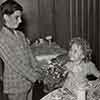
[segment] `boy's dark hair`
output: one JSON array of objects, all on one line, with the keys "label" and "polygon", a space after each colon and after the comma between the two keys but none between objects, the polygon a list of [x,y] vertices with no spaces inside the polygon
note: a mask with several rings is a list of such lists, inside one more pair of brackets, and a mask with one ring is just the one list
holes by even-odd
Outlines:
[{"label": "boy's dark hair", "polygon": [[23,8],[20,4],[13,0],[8,0],[4,2],[0,5],[1,16],[2,15],[3,17],[4,14],[11,15],[12,14],[17,10],[23,11]]},{"label": "boy's dark hair", "polygon": [[91,60],[92,49],[90,48],[90,44],[84,39],[79,37],[76,37],[72,38],[69,44],[70,48],[71,48],[71,47],[74,43],[80,46],[81,46],[81,47],[83,51],[83,55],[85,55],[85,56],[84,60],[87,61]]},{"label": "boy's dark hair", "polygon": [[0,30],[1,30],[5,22],[4,17],[3,19],[4,14],[9,15],[13,14],[16,10],[20,10],[22,13],[23,9],[23,8],[20,4],[13,0],[8,0],[4,2],[0,5]]}]

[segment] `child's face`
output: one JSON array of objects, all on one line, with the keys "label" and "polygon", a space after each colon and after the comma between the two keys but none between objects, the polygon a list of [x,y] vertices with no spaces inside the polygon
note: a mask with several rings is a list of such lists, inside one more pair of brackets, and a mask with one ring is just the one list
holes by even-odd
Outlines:
[{"label": "child's face", "polygon": [[72,46],[70,50],[69,49],[69,54],[70,60],[75,61],[80,61],[84,58],[83,51],[80,45],[78,45],[75,43],[73,44],[72,45]]},{"label": "child's face", "polygon": [[21,18],[22,12],[18,10],[16,10],[13,14],[9,15],[6,15],[5,13],[4,17],[6,26],[12,29],[14,29],[18,28],[19,24],[22,22]]}]

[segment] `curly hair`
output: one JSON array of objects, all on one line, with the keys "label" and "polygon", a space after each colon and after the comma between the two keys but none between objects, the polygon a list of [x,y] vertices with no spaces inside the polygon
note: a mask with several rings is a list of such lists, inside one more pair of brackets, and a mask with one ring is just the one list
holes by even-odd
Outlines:
[{"label": "curly hair", "polygon": [[81,46],[81,48],[83,51],[83,55],[85,56],[84,60],[87,61],[91,60],[92,48],[91,50],[89,42],[82,38],[78,37],[74,37],[74,39],[73,37],[69,43],[70,48],[71,48],[73,44],[77,44],[77,45]]}]

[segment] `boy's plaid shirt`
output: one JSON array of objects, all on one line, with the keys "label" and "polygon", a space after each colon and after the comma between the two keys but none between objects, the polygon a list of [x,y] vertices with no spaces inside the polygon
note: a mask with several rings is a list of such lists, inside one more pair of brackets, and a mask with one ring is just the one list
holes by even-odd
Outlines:
[{"label": "boy's plaid shirt", "polygon": [[35,80],[37,80],[40,76],[40,75],[37,70],[36,68],[37,64],[36,60],[34,59],[36,58],[33,58],[31,51],[25,39],[24,34],[19,31],[15,31],[13,34],[11,31],[4,27],[1,31],[0,34],[0,56],[3,60],[5,65],[4,66],[4,78],[3,76],[4,84],[4,92],[9,93],[23,92],[28,91],[29,87],[30,89],[31,83],[32,81],[34,84]]}]

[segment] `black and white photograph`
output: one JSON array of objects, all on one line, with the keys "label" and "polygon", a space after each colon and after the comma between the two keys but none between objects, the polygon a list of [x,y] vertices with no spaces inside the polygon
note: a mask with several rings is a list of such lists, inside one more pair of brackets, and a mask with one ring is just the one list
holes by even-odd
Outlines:
[{"label": "black and white photograph", "polygon": [[100,0],[0,0],[0,100],[100,100],[100,42]]}]

